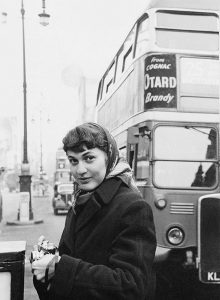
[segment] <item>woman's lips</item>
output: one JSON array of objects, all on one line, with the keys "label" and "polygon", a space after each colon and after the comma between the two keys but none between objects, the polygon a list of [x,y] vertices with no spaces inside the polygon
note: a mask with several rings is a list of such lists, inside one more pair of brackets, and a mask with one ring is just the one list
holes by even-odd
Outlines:
[{"label": "woman's lips", "polygon": [[78,182],[81,183],[85,184],[89,182],[91,178],[78,178]]}]

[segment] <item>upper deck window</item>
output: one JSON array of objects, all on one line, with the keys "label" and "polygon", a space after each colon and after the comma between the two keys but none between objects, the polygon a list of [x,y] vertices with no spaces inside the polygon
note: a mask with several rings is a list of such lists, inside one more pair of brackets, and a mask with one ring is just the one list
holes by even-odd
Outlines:
[{"label": "upper deck window", "polygon": [[112,86],[114,81],[115,69],[115,61],[111,64],[110,68],[107,71],[104,77],[103,92],[105,95],[110,90]]},{"label": "upper deck window", "polygon": [[135,27],[133,27],[131,31],[127,37],[124,43],[120,49],[118,53],[117,60],[117,66],[116,77],[117,81],[119,79],[121,74],[128,68],[131,63],[133,59],[134,40],[135,36]]},{"label": "upper deck window", "polygon": [[181,57],[180,60],[180,109],[184,111],[197,111],[209,113],[210,112],[214,113],[218,113],[219,109],[219,96],[220,74],[220,68],[218,59],[191,57]]},{"label": "upper deck window", "polygon": [[205,51],[218,51],[219,47],[218,19],[216,14],[207,14],[192,12],[166,11],[157,11],[156,32],[156,42],[159,47],[178,49],[196,50]]},{"label": "upper deck window", "polygon": [[181,57],[180,60],[181,81],[181,85],[186,84],[194,84],[198,85],[198,84],[207,86],[207,85],[211,85],[213,89],[214,87],[219,88],[220,80],[220,76],[219,63],[217,59],[192,57]]},{"label": "upper deck window", "polygon": [[149,47],[149,42],[150,38],[149,33],[149,19],[147,15],[145,15],[144,18],[143,17],[138,25],[137,37],[136,44],[135,56],[139,56],[145,53]]},{"label": "upper deck window", "polygon": [[103,81],[102,79],[99,83],[97,97],[97,104],[98,104],[100,100],[101,102],[102,96],[102,89],[103,85]]},{"label": "upper deck window", "polygon": [[64,171],[56,172],[55,175],[55,180],[58,181],[62,181],[62,182],[66,180],[67,181],[69,181],[71,176],[71,174],[69,170],[62,170]]},{"label": "upper deck window", "polygon": [[157,28],[165,28],[169,29],[197,31],[216,32],[218,31],[218,20],[217,15],[213,14],[205,14],[189,12],[167,11],[158,11],[157,14]]}]

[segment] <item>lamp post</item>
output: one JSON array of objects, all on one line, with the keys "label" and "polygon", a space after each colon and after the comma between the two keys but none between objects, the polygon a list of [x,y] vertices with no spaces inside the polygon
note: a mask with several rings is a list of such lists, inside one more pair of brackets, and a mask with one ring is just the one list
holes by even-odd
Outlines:
[{"label": "lamp post", "polygon": [[[26,93],[27,89],[26,76],[26,65],[25,44],[25,37],[24,18],[25,12],[24,7],[23,0],[21,2],[22,27],[22,34],[23,56],[23,96],[24,104],[23,102],[24,108],[24,118],[23,131],[24,129],[23,136],[23,159],[21,167],[21,174],[19,177],[20,188],[20,192],[29,192],[30,196],[29,209],[29,220],[33,220],[33,214],[31,196],[31,180],[30,169],[28,160],[27,141],[27,100]],[[20,211],[18,211],[18,221],[20,218]]]},{"label": "lamp post", "polygon": [[[23,94],[24,104],[23,102],[24,108],[24,130],[23,135],[24,133],[23,142],[23,159],[21,167],[21,174],[19,177],[20,188],[20,192],[28,192],[30,196],[29,209],[29,220],[33,220],[34,217],[33,214],[31,196],[31,179],[30,168],[28,160],[28,152],[27,131],[27,92],[26,71],[26,63],[25,42],[25,33],[24,18],[25,12],[23,0],[21,0],[21,6],[22,28],[22,34],[23,56]],[[43,0],[43,13],[39,14],[40,18],[45,18],[45,14],[48,21],[50,15],[46,14],[45,11],[45,0]],[[39,22],[44,25],[44,26],[49,24],[48,22],[42,21],[43,22]],[[20,212],[18,212],[18,221],[20,218]]]},{"label": "lamp post", "polygon": [[40,109],[40,177],[39,175],[41,181],[43,178],[43,171],[44,173],[43,166],[43,153],[42,138],[42,112]]},{"label": "lamp post", "polygon": [[[43,134],[42,121],[43,123],[42,109],[40,109],[39,112],[39,126],[40,130],[39,134],[40,144],[40,156],[39,175],[38,180],[39,178],[39,183],[38,188],[40,192],[41,190],[41,195],[44,196],[45,182],[46,178],[45,180],[46,173],[43,164]],[[45,123],[50,123],[50,120],[49,115]],[[35,123],[36,118],[35,120],[34,116],[31,121],[33,122],[31,123]]]}]

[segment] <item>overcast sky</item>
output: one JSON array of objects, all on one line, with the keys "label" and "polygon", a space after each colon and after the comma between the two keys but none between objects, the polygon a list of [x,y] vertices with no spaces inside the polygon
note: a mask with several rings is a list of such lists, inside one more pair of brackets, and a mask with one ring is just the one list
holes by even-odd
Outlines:
[{"label": "overcast sky", "polygon": [[[47,125],[46,120],[49,115],[51,120],[49,134],[45,138],[49,141],[44,148],[57,147],[64,133],[73,126],[77,115],[77,94],[76,89],[78,77],[83,75],[98,82],[136,20],[144,10],[148,0],[46,0],[46,12],[50,14],[50,24],[46,27],[40,26],[38,14],[42,12],[42,2],[38,0],[24,0],[25,16],[26,69],[27,81],[28,125],[29,135],[34,135],[33,125],[29,125],[31,118],[39,119],[39,111],[42,110],[43,127]],[[21,13],[20,14],[21,0],[0,0],[0,11],[8,13],[7,24],[0,23],[0,36],[1,40],[0,55],[0,78],[1,82],[0,97],[0,115],[16,115],[21,122],[23,118],[23,74]],[[49,132],[45,128],[45,135]]]}]

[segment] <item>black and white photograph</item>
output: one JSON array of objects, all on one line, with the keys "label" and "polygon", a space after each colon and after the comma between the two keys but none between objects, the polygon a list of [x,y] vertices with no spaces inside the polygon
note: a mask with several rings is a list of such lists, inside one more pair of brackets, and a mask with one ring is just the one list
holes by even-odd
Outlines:
[{"label": "black and white photograph", "polygon": [[220,300],[220,0],[214,0],[24,0],[0,0],[0,240],[0,300]]}]

